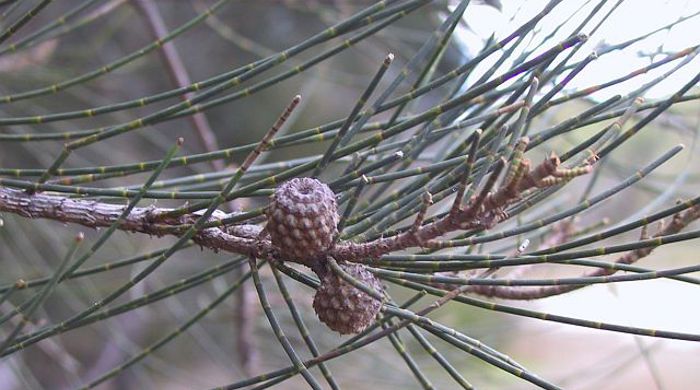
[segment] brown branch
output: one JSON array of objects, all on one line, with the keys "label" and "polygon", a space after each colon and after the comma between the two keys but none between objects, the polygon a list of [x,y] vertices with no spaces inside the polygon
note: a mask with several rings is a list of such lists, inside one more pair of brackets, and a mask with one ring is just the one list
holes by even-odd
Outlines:
[{"label": "brown branch", "polygon": [[417,246],[429,248],[442,248],[442,243],[436,239],[449,232],[457,230],[465,230],[480,231],[490,229],[508,217],[503,210],[509,205],[520,199],[520,194],[534,188],[543,188],[561,183],[559,180],[547,180],[554,179],[568,180],[576,176],[590,172],[591,166],[569,169],[560,168],[560,159],[553,153],[545,161],[530,171],[528,159],[522,159],[516,169],[517,174],[513,175],[511,180],[498,190],[491,191],[505,162],[500,159],[480,193],[470,199],[465,208],[453,207],[447,215],[435,221],[389,237],[383,237],[370,242],[360,243],[344,242],[335,246],[329,254],[339,260],[362,262],[369,258],[376,258],[391,252]]},{"label": "brown branch", "polygon": [[[13,213],[30,219],[43,218],[68,223],[74,223],[93,228],[107,227],[116,221],[126,206],[103,203],[92,200],[75,199],[41,193],[29,194],[23,191],[0,187],[0,211]],[[262,257],[267,257],[274,251],[268,242],[257,243],[256,235],[262,229],[256,225],[236,225],[223,228],[211,228],[200,230],[192,240],[206,248]],[[130,232],[135,232],[158,236],[169,235],[177,235],[182,232],[199,217],[196,213],[164,220],[153,223],[152,217],[171,211],[169,209],[152,207],[135,207],[120,225],[118,229]],[[229,215],[223,212],[218,212],[213,215],[212,220],[221,219]]]},{"label": "brown branch", "polygon": [[[192,83],[184,63],[176,47],[173,42],[166,42],[161,47],[160,53],[169,75],[174,84],[180,88],[188,86]],[[143,16],[153,37],[158,40],[163,39],[169,32],[154,0],[132,0],[133,3]],[[207,152],[212,152],[219,149],[216,135],[212,129],[205,115],[198,111],[189,117],[201,143]],[[223,170],[225,166],[222,160],[212,160],[211,163],[216,170]],[[182,100],[190,99],[194,94],[188,93],[181,96]]]},{"label": "brown branch", "polygon": [[[521,286],[472,286],[467,292],[495,298],[517,300],[534,300],[568,293],[581,288],[586,287],[586,285],[556,285],[552,286],[541,286],[537,287]],[[700,204],[674,216],[671,223],[661,228],[652,238],[657,238],[678,233],[688,225],[694,221],[700,219]],[[645,247],[628,252],[620,256],[615,260],[614,264],[632,264],[649,255],[656,247]],[[580,275],[579,277],[594,277],[609,276],[619,271],[615,268],[598,268]],[[646,227],[642,231],[642,239],[646,239]]]},{"label": "brown branch", "polygon": [[[440,242],[434,240],[448,232],[459,230],[488,230],[507,217],[502,210],[519,199],[519,193],[512,188],[518,187],[522,192],[541,185],[545,172],[551,175],[559,172],[557,156],[553,155],[532,171],[528,171],[528,161],[523,159],[516,175],[499,190],[492,190],[506,161],[500,159],[482,189],[463,207],[453,208],[446,216],[424,225],[417,224],[411,229],[390,237],[383,237],[366,243],[339,242],[325,254],[336,259],[360,263],[394,251],[420,246],[424,247],[439,246]],[[29,218],[44,218],[96,228],[109,226],[119,218],[125,206],[103,203],[92,200],[67,198],[62,196],[43,194],[28,194],[22,191],[0,187],[0,210],[17,214]],[[267,237],[260,235],[262,228],[256,225],[246,224],[203,229],[193,237],[193,241],[204,247],[273,260],[286,260],[308,265],[302,261],[290,258],[277,259],[278,252]],[[182,215],[170,216],[172,209],[152,207],[137,207],[119,224],[121,230],[159,236],[168,235],[180,235],[199,218],[198,212]],[[224,219],[228,214],[218,211],[211,216],[213,221]],[[527,177],[532,178],[527,185],[522,184]],[[578,169],[585,174],[589,169]],[[296,96],[291,107],[299,100]],[[260,151],[255,151],[250,155],[257,155]],[[240,169],[248,168],[245,163]]]},{"label": "brown branch", "polygon": [[[517,200],[517,195],[492,197],[488,202],[482,202],[483,195],[479,194],[473,198],[465,209],[460,208],[440,219],[422,226],[416,225],[411,229],[397,235],[364,243],[340,242],[327,253],[337,260],[361,262],[398,250],[426,245],[428,241],[454,230],[467,228],[476,229],[485,229],[500,221],[500,216],[494,208],[501,208]],[[109,226],[117,220],[126,206],[103,203],[92,200],[70,198],[42,193],[28,194],[24,191],[0,187],[0,211],[12,213],[31,219],[42,218],[68,223],[74,223],[93,228]],[[245,224],[202,229],[193,238],[193,242],[215,251],[223,251],[269,259],[275,261],[285,260],[305,264],[293,259],[281,259],[279,253],[266,236],[262,235],[262,227],[252,224]],[[155,216],[166,214],[171,209],[151,207],[135,207],[119,226],[121,230],[159,236],[182,234],[199,216],[197,212],[176,217],[155,220]],[[583,285],[560,285],[533,288],[522,286],[471,286],[469,292],[506,299],[530,300],[563,294],[583,287]],[[700,218],[700,204],[676,215],[668,225],[662,227],[653,237],[661,237],[678,233],[690,223]],[[615,264],[631,264],[649,255],[655,247],[635,249],[619,257]],[[608,276],[618,271],[613,268],[600,268],[581,276],[585,277]],[[219,211],[212,216],[212,222],[226,218],[229,214]],[[509,188],[508,194],[513,187],[512,183],[506,183],[504,188]],[[529,181],[533,187],[542,179]],[[513,175],[513,180],[520,180],[521,174]],[[549,158],[544,164],[550,164],[554,159]],[[556,168],[548,168],[551,174]]]}]

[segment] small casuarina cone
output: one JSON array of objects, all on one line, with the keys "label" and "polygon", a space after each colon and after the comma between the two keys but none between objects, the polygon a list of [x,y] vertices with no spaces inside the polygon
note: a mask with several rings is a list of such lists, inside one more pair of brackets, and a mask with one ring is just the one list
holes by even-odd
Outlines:
[{"label": "small casuarina cone", "polygon": [[[348,283],[326,266],[316,271],[321,282],[320,286],[317,290],[313,302],[313,307],[320,320],[333,330],[341,334],[354,334],[362,331],[374,322],[376,316],[379,312],[382,305],[379,301]],[[346,272],[365,285],[380,293],[384,290],[379,280],[362,265],[350,263],[339,263],[340,267]]]},{"label": "small casuarina cone", "polygon": [[307,261],[321,258],[331,247],[337,234],[337,224],[339,220],[335,195],[327,185],[316,179],[310,178],[294,178],[280,185],[271,197],[267,210],[267,224],[266,229],[270,236],[272,244],[278,248],[282,256],[301,261]]}]

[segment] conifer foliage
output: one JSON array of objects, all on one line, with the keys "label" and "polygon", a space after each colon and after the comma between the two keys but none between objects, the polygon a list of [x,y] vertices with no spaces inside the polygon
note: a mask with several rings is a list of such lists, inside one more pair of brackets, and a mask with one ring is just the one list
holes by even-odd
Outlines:
[{"label": "conifer foliage", "polygon": [[[697,187],[696,130],[690,118],[698,112],[698,46],[648,54],[648,65],[605,75],[607,82],[583,87],[578,81],[600,61],[695,20],[691,13],[624,42],[606,42],[590,53],[600,28],[611,21],[624,1],[592,0],[568,9],[569,0],[531,2],[508,22],[509,33],[466,44],[471,12],[479,7],[505,13],[507,1],[421,0],[270,2],[116,0],[0,1],[0,382],[11,388],[367,388],[494,388],[516,384],[551,389],[586,385],[584,373],[569,379],[529,367],[535,356],[509,357],[510,341],[528,339],[526,323],[548,323],[629,337],[697,344],[700,333],[639,326],[554,314],[524,302],[629,283],[700,284],[700,265],[656,260],[654,249],[672,244],[686,248],[697,245],[700,198]],[[695,67],[695,71],[664,98],[649,98],[648,91]],[[664,377],[641,341],[637,357],[644,361],[659,389]],[[679,295],[674,303],[680,313],[694,306]],[[561,361],[583,373],[575,356],[562,355]]]}]

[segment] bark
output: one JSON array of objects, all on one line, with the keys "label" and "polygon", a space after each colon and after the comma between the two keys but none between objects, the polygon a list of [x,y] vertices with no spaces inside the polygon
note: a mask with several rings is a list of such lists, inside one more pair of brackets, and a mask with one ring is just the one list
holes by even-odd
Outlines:
[{"label": "bark", "polygon": [[[106,227],[117,221],[126,206],[111,204],[90,200],[70,198],[42,193],[29,194],[24,191],[0,187],[0,211],[13,213],[31,219],[41,218],[54,220],[66,223],[74,223],[93,228]],[[201,230],[193,237],[193,241],[204,247],[247,255],[266,257],[271,249],[270,245],[258,245],[256,238],[261,229],[258,225],[236,225],[222,228],[215,227]],[[153,222],[154,217],[172,209],[151,207],[135,207],[132,211],[119,225],[120,230],[135,232],[158,236],[181,234],[200,216],[196,213],[172,219],[159,219],[157,223]],[[225,212],[215,212],[211,219],[216,220],[228,216]]]}]

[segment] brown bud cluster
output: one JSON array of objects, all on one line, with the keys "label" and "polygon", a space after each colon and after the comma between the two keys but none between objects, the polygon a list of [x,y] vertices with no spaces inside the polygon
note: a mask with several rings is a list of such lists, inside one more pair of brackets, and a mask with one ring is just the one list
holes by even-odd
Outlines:
[{"label": "brown bud cluster", "polygon": [[284,183],[277,188],[272,196],[266,212],[267,216],[267,228],[272,244],[278,248],[283,257],[302,261],[317,259],[323,256],[331,247],[337,234],[337,224],[339,219],[335,195],[327,185],[313,178],[294,178]]},{"label": "brown bud cluster", "polygon": [[[318,272],[321,283],[314,297],[313,306],[320,320],[330,328],[342,334],[354,334],[360,332],[373,323],[382,306],[380,302],[366,293],[356,288],[327,268],[323,268],[322,272]],[[380,293],[384,290],[380,281],[362,265],[350,263],[339,263],[340,267],[358,281]]]}]

